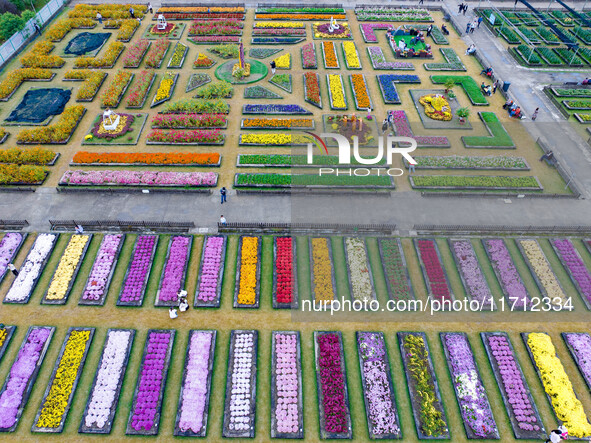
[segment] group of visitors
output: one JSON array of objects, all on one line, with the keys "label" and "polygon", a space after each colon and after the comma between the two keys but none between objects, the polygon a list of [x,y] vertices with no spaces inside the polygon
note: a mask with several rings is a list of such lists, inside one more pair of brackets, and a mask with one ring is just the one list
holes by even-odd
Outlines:
[{"label": "group of visitors", "polygon": [[458,13],[463,13],[463,15],[465,15],[468,9],[468,5],[462,2],[458,7]]},{"label": "group of visitors", "polygon": [[475,44],[471,44],[467,49],[465,53],[465,55],[474,55],[476,52],[476,48]]},{"label": "group of visitors", "polygon": [[[186,312],[189,308],[187,297],[188,294],[186,290],[182,289],[178,294],[179,304],[177,309],[181,312]],[[169,309],[169,318],[174,319],[178,317],[178,313],[176,308],[172,306]]]},{"label": "group of visitors", "polygon": [[480,73],[480,75],[484,75],[492,79],[494,74],[493,75],[493,71],[492,67],[486,67],[488,68],[484,68]]},{"label": "group of visitors", "polygon": [[384,134],[388,129],[389,127],[391,131],[391,132],[390,136],[395,134],[394,120],[394,112],[392,111],[388,111],[386,117],[383,121],[382,126],[382,130]]},{"label": "group of visitors", "polygon": [[[96,19],[100,25],[103,23],[103,17],[101,13],[97,12],[96,17]],[[129,12],[131,18],[136,18],[135,13],[133,7],[130,7]],[[148,9],[150,14],[153,14],[153,8],[151,4],[152,3],[148,3],[147,8]],[[141,17],[137,17],[137,19],[141,24]]]},{"label": "group of visitors", "polygon": [[513,100],[509,99],[503,106],[504,109],[506,109],[511,117],[522,119],[525,118],[521,109],[519,105],[518,104],[513,102]]},{"label": "group of visitors", "polygon": [[475,29],[479,28],[482,21],[483,21],[482,17],[477,17],[479,18],[476,18],[472,21],[467,23],[466,30],[466,34],[473,33]]}]

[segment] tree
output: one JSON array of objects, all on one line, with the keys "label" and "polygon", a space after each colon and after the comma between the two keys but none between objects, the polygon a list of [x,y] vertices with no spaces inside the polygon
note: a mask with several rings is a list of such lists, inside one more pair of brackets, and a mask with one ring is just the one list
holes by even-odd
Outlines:
[{"label": "tree", "polygon": [[23,0],[9,0],[10,2],[14,4],[16,8],[20,11],[22,11],[25,9],[25,5]]},{"label": "tree", "polygon": [[22,12],[21,17],[21,18],[23,22],[23,28],[25,24],[26,25],[27,22],[36,16],[35,12],[34,12],[30,10],[26,10]]},{"label": "tree", "polygon": [[8,12],[0,15],[0,36],[5,40],[9,39],[14,33],[20,30],[24,27],[24,23],[21,17]]},{"label": "tree", "polygon": [[0,0],[0,14],[4,13],[9,12],[13,14],[17,14],[18,10],[15,5],[8,0]]}]

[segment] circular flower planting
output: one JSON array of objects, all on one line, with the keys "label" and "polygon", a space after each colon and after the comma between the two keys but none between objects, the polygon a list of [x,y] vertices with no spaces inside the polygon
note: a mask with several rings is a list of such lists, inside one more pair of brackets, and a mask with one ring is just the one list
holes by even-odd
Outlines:
[{"label": "circular flower planting", "polygon": [[452,111],[450,106],[447,100],[443,96],[434,94],[431,94],[423,96],[419,99],[419,103],[424,106],[425,110],[425,114],[430,118],[436,120],[447,121],[451,121],[452,117]]}]

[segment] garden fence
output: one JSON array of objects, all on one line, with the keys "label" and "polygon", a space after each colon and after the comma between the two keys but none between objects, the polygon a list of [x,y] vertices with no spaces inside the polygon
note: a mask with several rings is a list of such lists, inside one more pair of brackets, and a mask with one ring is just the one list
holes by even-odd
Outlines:
[{"label": "garden fence", "polygon": [[195,226],[193,222],[164,222],[142,221],[99,220],[49,220],[52,231],[74,231],[77,225],[81,225],[86,231],[111,231],[134,232],[187,232]]},{"label": "garden fence", "polygon": [[501,233],[512,234],[540,234],[555,235],[559,234],[584,235],[591,233],[591,226],[577,225],[551,226],[527,226],[505,225],[443,225],[421,224],[415,224],[413,228],[419,235],[427,234],[432,235],[435,233],[443,233],[455,235],[464,234],[496,234]]},{"label": "garden fence", "polygon": [[358,224],[360,225],[348,224],[318,223],[241,223],[233,222],[224,224],[218,222],[218,232],[223,233],[243,232],[258,233],[292,233],[308,234],[312,233],[345,234],[374,234],[378,233],[388,235],[393,235],[397,225],[391,224]]}]

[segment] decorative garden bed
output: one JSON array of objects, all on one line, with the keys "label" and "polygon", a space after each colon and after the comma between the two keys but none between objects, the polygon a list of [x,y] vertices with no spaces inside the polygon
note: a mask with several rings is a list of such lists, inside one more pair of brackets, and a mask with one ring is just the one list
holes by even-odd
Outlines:
[{"label": "decorative garden bed", "polygon": [[446,301],[453,302],[455,298],[450,286],[449,281],[438,246],[435,239],[423,238],[425,239],[413,239],[414,244],[421,268],[428,296],[441,302]]},{"label": "decorative garden bed", "polygon": [[120,123],[115,131],[105,131],[103,125],[103,116],[99,114],[95,118],[92,123],[90,129],[82,141],[82,145],[118,146],[119,145],[136,145],[147,120],[148,114],[143,113],[133,114],[119,113],[120,119]]},{"label": "decorative garden bed", "polygon": [[[491,170],[514,171],[526,171],[530,170],[529,165],[525,159],[521,157],[505,156],[469,156],[451,155],[449,156],[412,156],[417,162],[416,168],[419,169],[435,170],[440,169],[451,170],[455,169],[468,170]],[[404,160],[405,166],[409,163]]]},{"label": "decorative garden bed", "polygon": [[332,247],[330,238],[315,238],[309,237],[309,244],[310,268],[311,295],[313,303],[325,306],[337,298],[336,289],[336,282],[333,261]]},{"label": "decorative garden bed", "polygon": [[178,42],[176,45],[170,60],[167,66],[167,68],[177,69],[181,69],[185,61],[187,52],[188,52],[188,47],[182,43]]},{"label": "decorative garden bed", "polygon": [[588,310],[591,310],[591,274],[570,239],[564,238],[562,239],[550,239],[549,242],[556,254],[560,259],[561,263],[565,269],[575,287],[579,293]]},{"label": "decorative garden bed", "polygon": [[238,245],[235,286],[233,308],[259,308],[262,249],[262,238],[258,237],[240,236]]},{"label": "decorative garden bed", "polygon": [[561,336],[567,347],[572,358],[575,362],[578,369],[586,384],[588,389],[591,389],[591,369],[588,357],[588,352],[591,345],[591,336],[587,333],[574,333],[562,332]]},{"label": "decorative garden bed", "polygon": [[378,238],[378,245],[380,257],[380,261],[383,267],[383,271],[387,286],[389,299],[394,301],[415,299],[415,297],[400,239]]},{"label": "decorative garden bed", "polygon": [[296,241],[296,237],[276,237],[272,237],[274,242],[273,247],[273,299],[272,303],[274,309],[297,309],[299,305],[298,291]]},{"label": "decorative garden bed", "polygon": [[324,66],[325,69],[340,69],[340,66],[334,42],[330,41],[322,41],[321,44]]},{"label": "decorative garden bed", "polygon": [[366,79],[364,74],[350,74],[349,79],[355,103],[356,109],[359,110],[367,110],[373,108],[373,104],[369,92],[369,90]]},{"label": "decorative garden bed", "polygon": [[128,267],[125,274],[117,302],[117,306],[142,306],[151,269],[159,238],[157,235],[138,235],[136,240]]},{"label": "decorative garden bed", "polygon": [[482,136],[462,136],[461,139],[466,148],[476,148],[489,149],[493,148],[506,149],[515,149],[516,147],[511,137],[507,132],[494,112],[478,112],[478,114],[490,135],[490,137]]},{"label": "decorative garden bed", "polygon": [[287,74],[281,73],[283,74],[275,74],[269,79],[269,83],[270,83],[289,93],[292,93],[292,74]]},{"label": "decorative garden bed", "polygon": [[190,260],[193,236],[185,235],[172,235],[170,239],[165,260],[160,279],[159,287],[156,294],[155,307],[177,307],[179,303],[178,295],[180,291],[184,289],[189,261]]},{"label": "decorative garden bed", "polygon": [[184,92],[190,92],[199,87],[211,82],[211,77],[207,74],[192,74],[187,82],[186,91]]},{"label": "decorative garden bed", "polygon": [[254,104],[248,105],[243,105],[242,113],[246,115],[248,114],[265,115],[312,115],[312,112],[305,109],[298,105],[276,105]]},{"label": "decorative garden bed", "polygon": [[157,24],[148,24],[148,27],[141,38],[151,40],[165,38],[172,40],[180,40],[181,37],[185,29],[186,24],[181,22],[172,23],[168,22],[165,30],[157,30]]},{"label": "decorative garden bed", "polygon": [[542,191],[543,187],[536,176],[456,176],[446,175],[444,176],[430,175],[428,176],[410,176],[409,179],[413,189],[442,190],[491,190],[496,191],[507,190],[530,191]]},{"label": "decorative garden bed", "polygon": [[139,68],[140,65],[151,46],[152,42],[145,40],[138,40],[136,43],[128,47],[126,54],[123,58],[123,64],[124,68]]},{"label": "decorative garden bed", "polygon": [[379,46],[368,46],[367,49],[368,55],[374,69],[377,70],[414,70],[414,64],[410,62],[387,62],[381,47]]},{"label": "decorative garden bed", "polygon": [[157,77],[156,72],[142,71],[136,76],[136,82],[132,86],[129,94],[126,100],[126,109],[141,109],[143,108],[151,89]]},{"label": "decorative garden bed", "polygon": [[304,100],[307,102],[320,109],[322,109],[322,98],[320,92],[320,79],[319,74],[312,72],[308,72],[303,74],[304,94]]},{"label": "decorative garden bed", "polygon": [[219,167],[221,164],[221,155],[218,153],[193,153],[189,152],[155,153],[102,153],[78,151],[69,166],[154,166],[158,165],[176,167]]},{"label": "decorative garden bed", "polygon": [[67,170],[60,180],[59,186],[78,188],[91,187],[95,188],[114,187],[147,189],[154,188],[192,188],[213,187],[217,186],[218,174],[211,172],[184,172],[150,171],[94,170]]},{"label": "decorative garden bed", "polygon": [[373,277],[367,253],[366,244],[364,240],[354,237],[343,237],[345,258],[348,272],[347,273],[348,281],[351,292],[351,297],[353,301],[358,301],[365,303],[377,299],[373,282]]},{"label": "decorative garden bed", "polygon": [[160,84],[154,97],[151,106],[152,108],[161,104],[171,99],[179,76],[178,74],[165,73],[162,78]]},{"label": "decorative garden bed", "polygon": [[220,305],[223,279],[224,274],[227,243],[227,236],[206,236],[203,241],[200,264],[201,262],[197,283],[194,301],[194,307],[211,307],[218,308]]},{"label": "decorative garden bed", "polygon": [[268,130],[273,129],[296,129],[300,130],[309,129],[313,130],[315,127],[315,123],[313,119],[297,118],[242,118],[240,126],[241,129],[248,129],[252,130],[257,129],[264,129]]},{"label": "decorative garden bed", "polygon": [[8,264],[13,263],[28,234],[27,233],[13,232],[6,232],[0,242],[0,284],[8,273]]},{"label": "decorative garden bed", "polygon": [[328,189],[332,188],[341,189],[346,188],[364,190],[362,189],[374,190],[378,189],[387,190],[395,189],[395,185],[389,176],[378,175],[362,176],[345,176],[327,175],[321,176],[313,174],[291,174],[269,173],[235,173],[234,187],[243,187],[264,189],[285,188],[320,189]]}]

